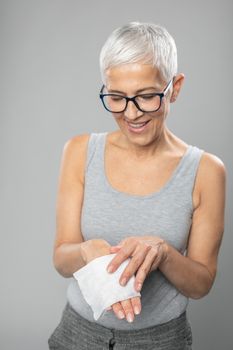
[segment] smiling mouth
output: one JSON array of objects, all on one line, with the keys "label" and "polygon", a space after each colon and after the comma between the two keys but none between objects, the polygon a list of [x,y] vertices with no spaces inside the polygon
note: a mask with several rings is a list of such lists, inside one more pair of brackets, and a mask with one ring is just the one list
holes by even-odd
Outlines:
[{"label": "smiling mouth", "polygon": [[148,120],[142,123],[132,123],[126,122],[127,124],[128,129],[130,132],[139,133],[143,131],[147,128],[147,124],[152,120]]},{"label": "smiling mouth", "polygon": [[148,124],[146,123],[150,123],[148,122],[152,120],[150,119],[151,120],[147,120],[143,122],[138,123],[134,123],[126,122],[128,124],[134,126],[142,126]]},{"label": "smiling mouth", "polygon": [[141,127],[147,124],[150,120],[146,120],[148,121],[137,123],[133,123],[127,122],[127,124],[133,127]]}]

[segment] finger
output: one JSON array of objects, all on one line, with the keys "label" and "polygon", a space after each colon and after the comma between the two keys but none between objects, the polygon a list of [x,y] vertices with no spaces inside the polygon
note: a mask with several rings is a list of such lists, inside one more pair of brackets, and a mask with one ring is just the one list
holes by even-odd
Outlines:
[{"label": "finger", "polygon": [[140,291],[145,280],[148,274],[151,272],[153,264],[154,264],[158,255],[158,249],[152,247],[148,253],[143,263],[139,268],[137,272],[134,284],[135,286],[135,290],[139,292]]},{"label": "finger", "polygon": [[121,246],[114,246],[110,247],[110,252],[113,253],[114,253],[120,250],[121,248]]},{"label": "finger", "polygon": [[144,262],[145,259],[148,253],[151,249],[151,246],[142,244],[137,250],[136,250],[130,261],[122,273],[120,277],[119,283],[123,286],[127,284],[128,281],[135,273]]},{"label": "finger", "polygon": [[157,253],[157,255],[151,267],[151,271],[155,270],[156,269],[157,269],[164,257],[164,251],[163,247],[164,247],[163,243],[159,243],[161,244],[158,244]]},{"label": "finger", "polygon": [[105,309],[108,311],[109,311],[113,308],[110,306]]},{"label": "finger", "polygon": [[124,308],[123,310],[121,303],[119,302],[116,303],[115,302],[112,306],[112,308],[114,312],[118,319],[122,319],[125,318]]},{"label": "finger", "polygon": [[123,309],[126,316],[127,321],[131,323],[132,321],[133,323],[134,317],[134,313],[133,306],[131,302],[131,299],[125,299],[127,300],[122,300],[121,303]]},{"label": "finger", "polygon": [[115,272],[117,269],[121,264],[124,261],[129,257],[130,257],[133,251],[136,243],[135,241],[135,244],[129,244],[128,246],[124,246],[119,250],[115,256],[110,262],[107,266],[107,271],[110,273]]},{"label": "finger", "polygon": [[133,297],[132,299],[131,297],[131,301],[132,307],[133,305],[134,314],[138,315],[141,311],[141,298],[139,297]]}]

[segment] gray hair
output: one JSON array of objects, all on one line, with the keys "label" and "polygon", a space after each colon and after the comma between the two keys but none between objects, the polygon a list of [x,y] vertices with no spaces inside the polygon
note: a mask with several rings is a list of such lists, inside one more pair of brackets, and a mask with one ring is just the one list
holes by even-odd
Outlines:
[{"label": "gray hair", "polygon": [[158,69],[163,79],[168,82],[171,79],[177,74],[177,50],[175,42],[173,38],[164,27],[151,23],[143,23],[134,21],[115,29],[107,39],[101,50],[99,59],[101,76],[103,82],[105,85],[105,71],[109,68],[123,64],[140,62],[146,64],[150,64]]}]

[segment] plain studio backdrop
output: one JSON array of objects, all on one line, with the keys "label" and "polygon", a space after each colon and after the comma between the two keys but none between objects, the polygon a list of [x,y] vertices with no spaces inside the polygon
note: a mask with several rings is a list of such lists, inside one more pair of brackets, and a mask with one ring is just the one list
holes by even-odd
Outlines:
[{"label": "plain studio backdrop", "polygon": [[233,264],[232,243],[232,120],[232,19],[233,1],[138,1],[132,0],[128,1],[28,0],[1,0],[0,16],[1,102],[0,107],[1,129],[1,227],[0,346],[1,350],[39,350],[48,349],[47,340],[59,322],[66,299],[66,290],[70,280],[59,275],[53,267],[52,254],[55,231],[55,211],[58,176],[62,149],[67,140],[77,134],[117,130],[117,125],[109,112],[105,111],[98,96],[101,85],[99,66],[99,55],[101,48],[108,36],[115,28],[132,21],[152,22],[163,25],[175,39],[178,51],[178,71],[184,73],[186,78],[178,100],[172,105],[167,124],[173,132],[189,144],[195,145],[221,158],[227,167],[227,200],[225,233],[219,256],[218,271],[214,286],[207,296],[198,300],[189,300],[188,315],[193,326],[193,350],[229,350],[232,345],[232,303],[233,287],[232,268]]}]

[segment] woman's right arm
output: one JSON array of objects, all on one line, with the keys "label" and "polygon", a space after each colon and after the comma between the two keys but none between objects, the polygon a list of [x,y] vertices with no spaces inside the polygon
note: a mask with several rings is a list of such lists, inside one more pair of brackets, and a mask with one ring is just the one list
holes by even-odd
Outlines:
[{"label": "woman's right arm", "polygon": [[54,266],[58,273],[67,278],[72,277],[74,272],[81,268],[87,263],[96,257],[110,253],[110,246],[105,240],[93,240],[85,241],[82,235],[80,222],[84,188],[84,176],[85,164],[89,134],[84,134],[75,136],[67,141],[64,146],[61,160],[59,177],[58,182],[57,200],[56,205],[56,235],[54,244],[53,259]]}]

